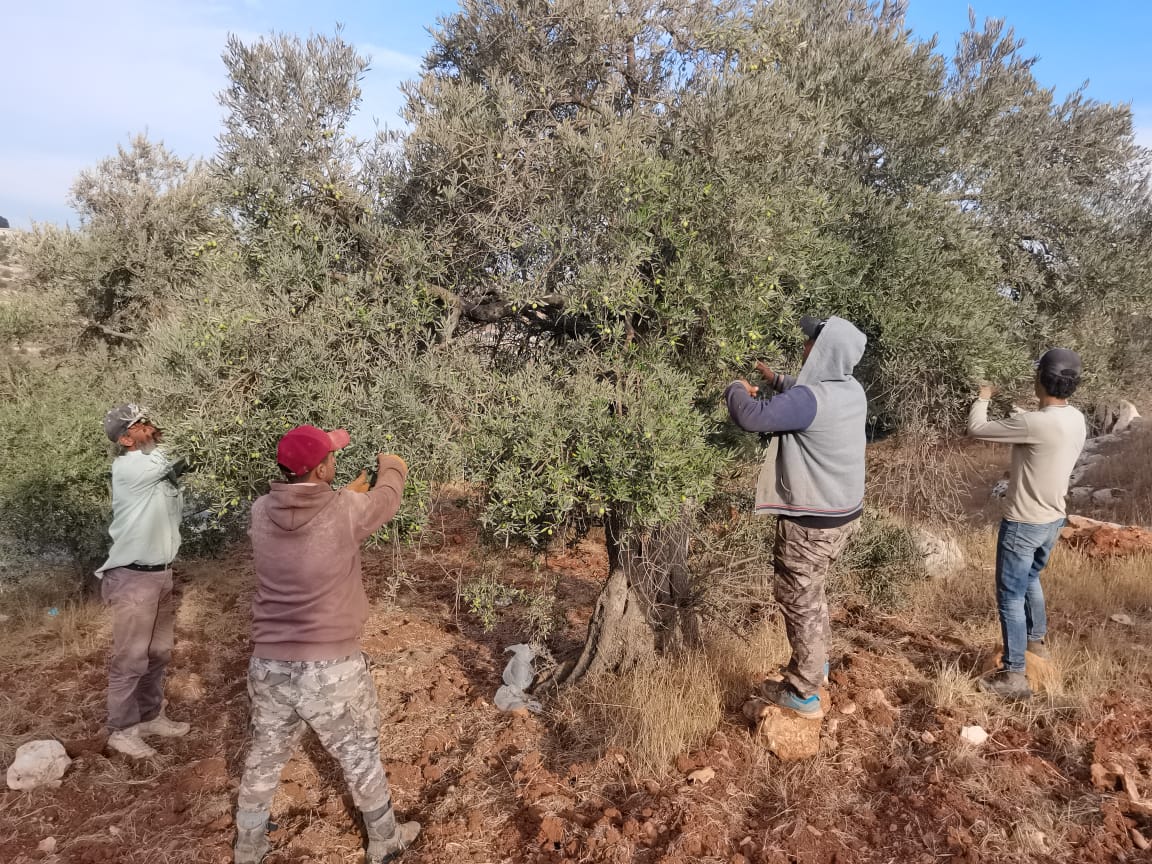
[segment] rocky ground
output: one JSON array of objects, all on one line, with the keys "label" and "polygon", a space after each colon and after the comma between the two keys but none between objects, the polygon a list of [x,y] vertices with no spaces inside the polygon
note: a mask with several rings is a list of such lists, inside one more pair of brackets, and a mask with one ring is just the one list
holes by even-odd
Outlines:
[{"label": "rocky ground", "polygon": [[[1067,547],[1059,551],[1048,576],[1056,670],[1047,692],[1026,706],[1001,705],[975,692],[971,680],[988,661],[997,636],[991,593],[990,528],[957,530],[966,562],[950,576],[920,581],[902,607],[882,610],[846,593],[835,606],[836,642],[826,721],[807,733],[818,745],[818,755],[794,763],[777,759],[740,710],[757,681],[782,654],[778,621],[740,637],[716,632],[699,678],[714,682],[686,681],[687,699],[716,698],[714,721],[656,766],[620,744],[604,719],[641,711],[657,730],[680,719],[660,698],[637,704],[592,688],[546,701],[544,714],[502,713],[492,705],[508,645],[523,639],[527,610],[510,601],[486,632],[463,600],[463,587],[485,578],[525,588],[554,583],[563,620],[552,644],[560,652],[578,643],[607,565],[601,546],[587,540],[539,559],[482,546],[467,498],[442,501],[428,537],[415,549],[369,551],[365,567],[374,606],[364,639],[383,707],[383,752],[399,811],[426,826],[407,862],[802,862],[1088,862],[1152,860],[1152,806],[1141,795],[1152,791],[1152,605],[1146,558],[1093,557]],[[105,613],[96,606],[47,607],[28,600],[4,610],[7,638],[0,652],[0,765],[26,740],[57,737],[74,759],[59,788],[0,792],[0,862],[228,862],[233,801],[245,742],[249,561],[239,550],[223,559],[181,563],[177,648],[169,684],[170,714],[194,726],[188,738],[160,744],[161,758],[137,764],[104,750],[100,736],[108,630]],[[275,804],[272,863],[360,861],[361,839],[337,767],[309,738],[287,769]],[[1004,465],[981,451],[979,471],[993,481]]]}]

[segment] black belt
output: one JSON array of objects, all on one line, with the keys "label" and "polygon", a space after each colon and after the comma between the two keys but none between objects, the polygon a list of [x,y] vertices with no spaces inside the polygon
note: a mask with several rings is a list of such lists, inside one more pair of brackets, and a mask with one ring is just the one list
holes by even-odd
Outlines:
[{"label": "black belt", "polygon": [[123,565],[124,569],[142,572],[161,572],[170,569],[171,564],[166,564],[148,565],[136,563]]}]

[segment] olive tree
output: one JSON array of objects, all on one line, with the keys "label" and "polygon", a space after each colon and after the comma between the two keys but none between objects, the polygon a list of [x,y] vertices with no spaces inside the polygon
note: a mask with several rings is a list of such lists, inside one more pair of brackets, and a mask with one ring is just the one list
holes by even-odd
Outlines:
[{"label": "olive tree", "polygon": [[163,315],[184,286],[204,278],[198,252],[207,237],[227,230],[218,206],[218,190],[201,163],[180,159],[161,144],[139,134],[113,156],[82,172],[72,186],[71,201],[81,223],[78,231],[48,225],[35,227],[24,246],[23,262],[33,283],[67,290],[84,322],[87,334],[116,346],[137,345],[150,323]]}]

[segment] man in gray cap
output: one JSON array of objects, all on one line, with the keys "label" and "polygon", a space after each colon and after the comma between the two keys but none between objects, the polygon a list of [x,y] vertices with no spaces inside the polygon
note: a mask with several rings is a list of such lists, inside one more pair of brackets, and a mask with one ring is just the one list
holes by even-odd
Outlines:
[{"label": "man in gray cap", "polygon": [[114,407],[104,418],[104,431],[120,452],[112,466],[113,519],[109,531],[112,543],[107,561],[97,570],[103,599],[113,610],[113,645],[109,668],[108,705],[109,748],[134,758],[155,757],[156,752],[141,736],[180,737],[189,732],[189,724],[170,721],[163,713],[164,676],[174,644],[173,562],[180,545],[179,525],[182,513],[182,493],[178,483],[183,463],[170,463],[157,448],[162,434],[148,418],[147,409],[131,403]]},{"label": "man in gray cap", "polygon": [[1026,676],[1025,651],[1046,659],[1049,655],[1045,640],[1047,629],[1045,602],[1040,577],[1065,522],[1068,481],[1086,441],[1086,422],[1081,412],[1067,402],[1081,381],[1082,365],[1079,355],[1067,349],[1052,348],[1038,360],[1035,391],[1040,403],[1037,411],[1020,413],[1003,420],[988,422],[987,412],[994,388],[983,385],[969,415],[968,434],[976,439],[1012,444],[1012,463],[1004,516],[999,529],[996,563],[996,594],[1003,641],[1003,667],[978,682],[981,689],[1008,699],[1027,699],[1032,695]]}]

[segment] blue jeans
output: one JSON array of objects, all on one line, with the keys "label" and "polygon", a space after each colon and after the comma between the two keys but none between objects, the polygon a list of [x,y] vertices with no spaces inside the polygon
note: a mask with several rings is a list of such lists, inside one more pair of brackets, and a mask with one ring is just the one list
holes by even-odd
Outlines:
[{"label": "blue jeans", "polygon": [[1004,520],[1000,524],[996,562],[996,595],[1004,648],[1003,667],[1012,672],[1024,672],[1027,641],[1041,641],[1046,636],[1047,622],[1044,596],[1039,577],[1048,560],[1065,520],[1038,525]]}]

